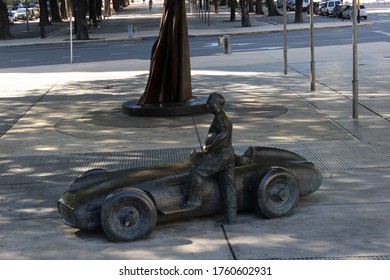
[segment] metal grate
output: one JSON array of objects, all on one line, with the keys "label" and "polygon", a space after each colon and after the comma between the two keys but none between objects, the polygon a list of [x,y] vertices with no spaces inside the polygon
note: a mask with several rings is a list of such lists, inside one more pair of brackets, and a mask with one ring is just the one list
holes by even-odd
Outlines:
[{"label": "metal grate", "polygon": [[[51,155],[9,157],[0,157],[0,185],[13,184],[30,184],[42,182],[69,182],[87,170],[95,168],[103,168],[110,171],[124,169],[169,164],[186,160],[193,149],[193,147],[185,148],[146,150],[119,152],[85,153],[81,154]],[[299,154],[316,164],[319,169],[324,170],[344,170],[362,168],[390,168],[389,153],[380,152],[365,144],[359,141],[327,141],[325,142],[306,142],[282,144],[255,144],[252,146],[258,146],[273,147],[288,150]],[[235,146],[236,154],[243,154],[250,145],[240,145]]]}]

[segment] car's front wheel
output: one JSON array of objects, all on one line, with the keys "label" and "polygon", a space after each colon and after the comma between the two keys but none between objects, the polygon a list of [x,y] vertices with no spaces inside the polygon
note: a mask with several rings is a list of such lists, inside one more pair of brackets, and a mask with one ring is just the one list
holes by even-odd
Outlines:
[{"label": "car's front wheel", "polygon": [[155,206],[153,202],[145,192],[137,189],[127,189],[114,192],[107,197],[102,206],[101,215],[101,224],[106,235],[114,241],[131,241],[148,238],[153,229],[157,220],[157,214]]},{"label": "car's front wheel", "polygon": [[274,218],[284,216],[290,214],[298,203],[300,192],[297,180],[287,169],[278,167],[270,169],[262,179],[257,189],[257,205],[261,215],[267,218]]}]

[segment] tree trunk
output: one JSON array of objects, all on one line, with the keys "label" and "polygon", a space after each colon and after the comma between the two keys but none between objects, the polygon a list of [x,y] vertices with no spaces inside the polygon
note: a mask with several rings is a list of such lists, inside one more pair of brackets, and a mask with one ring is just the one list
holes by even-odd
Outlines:
[{"label": "tree trunk", "polygon": [[282,15],[278,10],[274,1],[275,0],[266,0],[266,4],[268,8],[268,16],[282,16]]},{"label": "tree trunk", "polygon": [[113,9],[116,11],[114,12],[119,12],[120,10],[120,0],[114,0],[112,1],[113,5]]},{"label": "tree trunk", "polygon": [[97,27],[97,23],[96,6],[96,0],[90,0],[88,1],[89,7],[89,22],[91,25],[92,23],[94,27]]},{"label": "tree trunk", "polygon": [[228,5],[229,5],[231,9],[230,10],[230,22],[234,22],[235,21],[235,17],[237,5],[237,1],[235,0],[228,0]]},{"label": "tree trunk", "polygon": [[46,0],[39,0],[40,12],[40,24],[47,25],[51,25],[51,24],[49,20],[49,16],[47,2]]},{"label": "tree trunk", "polygon": [[12,38],[12,34],[10,32],[8,16],[8,10],[6,4],[1,0],[0,1],[0,39],[8,39]]},{"label": "tree trunk", "polygon": [[102,7],[103,5],[102,0],[96,0],[96,16],[99,22],[100,21],[102,20]]},{"label": "tree trunk", "polygon": [[68,17],[66,7],[66,1],[64,0],[60,0],[59,6],[59,10],[60,18],[63,19],[67,19]]},{"label": "tree trunk", "polygon": [[59,13],[59,8],[57,0],[50,0],[50,4],[51,18],[51,22],[62,22],[62,20]]},{"label": "tree trunk", "polygon": [[254,1],[252,0],[248,0],[248,9],[249,13],[254,13],[255,12],[254,7]]},{"label": "tree trunk", "polygon": [[111,12],[110,0],[104,0],[104,13],[106,17],[110,17],[112,15]]},{"label": "tree trunk", "polygon": [[296,5],[295,12],[295,21],[293,22],[298,23],[302,23],[303,21],[303,14],[302,12],[303,0],[296,0],[295,5]]},{"label": "tree trunk", "polygon": [[250,0],[239,0],[242,16],[242,21],[241,19],[242,25],[242,27],[249,27],[251,26],[250,17],[249,19],[248,5],[248,1]]},{"label": "tree trunk", "polygon": [[256,0],[256,14],[261,15],[259,14],[264,14],[264,12],[262,8],[263,6],[263,0]]},{"label": "tree trunk", "polygon": [[78,40],[89,40],[88,28],[86,20],[86,17],[85,0],[73,0],[73,6],[75,22],[76,35],[75,39]]}]

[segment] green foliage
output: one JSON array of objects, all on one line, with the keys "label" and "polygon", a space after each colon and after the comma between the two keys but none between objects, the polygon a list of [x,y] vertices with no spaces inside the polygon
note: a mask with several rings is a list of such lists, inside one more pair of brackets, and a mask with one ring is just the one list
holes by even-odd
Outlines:
[{"label": "green foliage", "polygon": [[32,2],[33,3],[38,4],[38,0],[26,0],[28,1],[22,0],[0,0],[7,5],[7,8],[12,8],[13,5],[17,3],[20,3],[25,4],[26,2],[28,3]]}]

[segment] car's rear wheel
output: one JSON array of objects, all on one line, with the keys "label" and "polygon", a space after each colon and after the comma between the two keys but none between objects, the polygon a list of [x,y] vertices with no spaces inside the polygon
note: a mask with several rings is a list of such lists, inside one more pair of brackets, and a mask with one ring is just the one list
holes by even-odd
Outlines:
[{"label": "car's rear wheel", "polygon": [[137,189],[127,189],[115,192],[109,195],[103,203],[101,213],[101,221],[102,227],[107,236],[114,241],[131,241],[148,238],[153,229],[157,220],[157,214],[155,206],[153,202],[145,192]]},{"label": "car's rear wheel", "polygon": [[298,202],[300,194],[298,183],[296,179],[287,169],[281,168],[271,168],[263,178],[257,188],[257,205],[261,215],[267,218],[272,218],[279,217],[291,214]]}]

